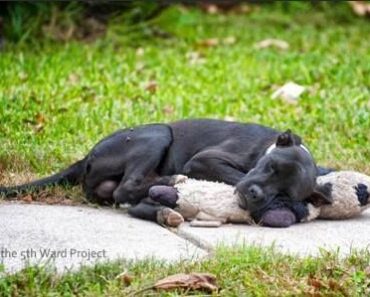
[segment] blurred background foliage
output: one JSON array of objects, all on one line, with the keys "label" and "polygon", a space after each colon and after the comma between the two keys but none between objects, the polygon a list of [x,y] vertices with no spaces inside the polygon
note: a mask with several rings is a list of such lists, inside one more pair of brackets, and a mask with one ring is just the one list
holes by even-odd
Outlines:
[{"label": "blurred background foliage", "polygon": [[211,13],[245,13],[253,6],[265,6],[278,7],[288,12],[292,12],[303,7],[324,11],[331,18],[341,23],[350,21],[354,14],[363,16],[370,13],[365,7],[356,9],[353,4],[361,5],[361,1],[354,1],[349,5],[343,1],[320,1],[316,0],[306,1],[229,1],[161,1],[126,0],[122,1],[66,1],[62,2],[24,1],[3,1],[0,7],[0,35],[2,40],[19,44],[47,40],[66,42],[72,39],[90,41],[104,34],[107,24],[112,23],[119,24],[129,30],[143,31],[148,35],[152,34],[157,35],[165,34],[165,32],[158,32],[155,27],[151,30],[149,25],[153,24],[153,20],[157,17],[169,6],[181,4],[185,7],[198,7],[202,10]]}]

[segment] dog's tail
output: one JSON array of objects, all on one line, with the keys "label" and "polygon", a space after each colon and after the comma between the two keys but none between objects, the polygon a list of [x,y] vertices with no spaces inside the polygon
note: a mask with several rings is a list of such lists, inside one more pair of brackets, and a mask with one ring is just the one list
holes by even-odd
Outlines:
[{"label": "dog's tail", "polygon": [[17,196],[19,194],[35,191],[41,190],[45,188],[50,186],[61,185],[66,186],[68,185],[73,186],[79,184],[81,181],[85,170],[86,158],[78,161],[70,166],[66,169],[60,172],[50,176],[28,183],[20,185],[9,187],[0,187],[0,197],[9,198]]}]

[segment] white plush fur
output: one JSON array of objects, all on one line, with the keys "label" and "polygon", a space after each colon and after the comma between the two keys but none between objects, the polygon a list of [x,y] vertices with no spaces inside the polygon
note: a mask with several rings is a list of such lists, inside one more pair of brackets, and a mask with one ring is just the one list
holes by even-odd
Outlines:
[{"label": "white plush fur", "polygon": [[252,221],[248,211],[241,209],[238,205],[238,199],[234,187],[221,183],[192,179],[188,179],[183,182],[175,185],[179,194],[178,207],[175,209],[187,220],[217,221],[224,223],[228,222],[239,223],[251,223]]},{"label": "white plush fur", "polygon": [[352,171],[338,171],[318,178],[318,184],[332,183],[332,191],[333,203],[329,205],[324,205],[320,207],[320,213],[318,217],[322,219],[346,219],[358,216],[365,210],[370,207],[370,197],[367,205],[361,206],[357,196],[355,187],[359,184],[363,184],[367,186],[369,192],[370,190],[370,176],[360,173]]},{"label": "white plush fur", "polygon": [[[212,221],[224,223],[228,222],[233,223],[247,223],[249,224],[253,222],[248,212],[238,207],[238,197],[235,193],[234,187],[221,183],[198,180],[192,179],[180,178],[180,183],[175,185],[179,194],[178,206],[175,210],[183,216],[185,220],[193,221],[194,225],[201,226],[198,221]],[[360,183],[365,184],[370,192],[370,177],[361,173],[349,171],[338,171],[318,178],[318,184],[325,184],[329,182],[332,184],[332,193],[333,203],[329,205],[325,205],[317,208],[310,204],[308,205],[309,215],[302,221],[310,221],[317,218],[326,219],[346,219],[358,216],[361,212],[370,207],[370,198],[367,205],[361,206],[357,197],[355,187]]]}]

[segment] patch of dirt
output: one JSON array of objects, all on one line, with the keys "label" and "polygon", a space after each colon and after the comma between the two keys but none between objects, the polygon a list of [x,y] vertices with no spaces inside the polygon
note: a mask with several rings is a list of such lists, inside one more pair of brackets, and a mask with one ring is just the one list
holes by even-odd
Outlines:
[{"label": "patch of dirt", "polygon": [[[21,194],[16,197],[7,199],[0,198],[0,202],[5,201],[14,201],[26,203],[33,203],[55,205],[76,205],[87,204],[83,194],[81,187],[68,188],[54,187],[43,190],[39,192],[33,192],[25,194]],[[29,182],[35,180],[40,177],[33,173],[27,172],[13,172],[5,171],[0,168],[0,186],[8,186],[17,185]]]}]

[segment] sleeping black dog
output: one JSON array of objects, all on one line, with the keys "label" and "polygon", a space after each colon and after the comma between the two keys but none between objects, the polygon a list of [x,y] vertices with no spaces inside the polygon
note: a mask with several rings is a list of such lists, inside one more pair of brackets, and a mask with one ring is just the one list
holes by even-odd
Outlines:
[{"label": "sleeping black dog", "polygon": [[193,178],[224,182],[236,186],[242,198],[241,207],[248,207],[247,202],[249,198],[258,198],[266,201],[280,195],[294,201],[302,201],[313,195],[319,195],[325,199],[316,183],[316,176],[325,169],[318,169],[312,157],[297,135],[289,133],[283,133],[261,125],[205,119],[185,120],[167,124],[151,124],[120,130],[100,141],[86,157],[57,174],[23,185],[0,189],[0,194],[9,197],[32,190],[36,190],[52,185],[82,185],[88,199],[101,204],[124,203],[137,204],[147,196],[149,188],[154,185],[173,185],[172,175],[183,174]]}]

